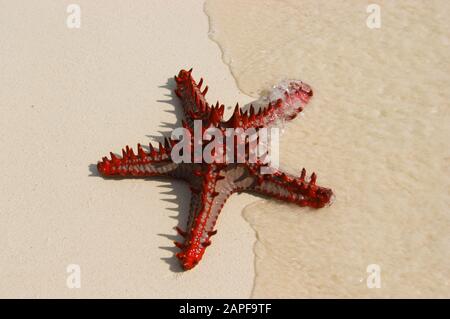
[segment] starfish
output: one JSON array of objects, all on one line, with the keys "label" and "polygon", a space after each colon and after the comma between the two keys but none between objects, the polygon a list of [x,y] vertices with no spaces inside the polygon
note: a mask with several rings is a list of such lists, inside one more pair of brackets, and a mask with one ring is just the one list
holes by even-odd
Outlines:
[{"label": "starfish", "polygon": [[[261,169],[270,165],[259,158],[255,161],[249,161],[249,154],[253,152],[248,139],[243,140],[246,150],[244,161],[239,162],[207,161],[197,159],[193,154],[188,154],[191,161],[183,162],[175,161],[173,154],[177,141],[171,138],[167,138],[155,148],[150,142],[148,151],[138,144],[136,153],[128,145],[122,151],[122,157],[111,153],[109,158],[105,157],[96,165],[101,176],[141,177],[162,176],[184,180],[189,184],[192,194],[186,231],[176,227],[177,232],[184,238],[184,242],[174,242],[181,251],[176,255],[185,271],[196,266],[202,258],[206,249],[211,243],[211,237],[218,232],[214,229],[218,217],[226,201],[233,193],[246,191],[256,193],[301,206],[320,208],[331,203],[333,195],[332,190],[316,185],[317,176],[314,172],[308,179],[304,167],[298,177],[273,168],[270,174],[262,174]],[[224,104],[209,105],[205,98],[208,89],[207,85],[202,91],[203,78],[198,83],[192,78],[192,70],[181,70],[175,78],[176,84],[175,94],[180,98],[185,117],[183,128],[193,133],[195,121],[201,121],[203,133],[207,128],[215,128],[222,132],[230,128],[253,129],[257,130],[274,125],[279,122],[292,120],[305,106],[313,95],[311,88],[305,83],[298,81],[288,82],[276,99],[267,99],[267,104],[256,111],[252,104],[245,112],[237,104],[230,119],[224,120]],[[220,150],[224,153],[230,150],[220,143]],[[202,148],[206,148],[206,143],[202,142]],[[221,153],[214,151],[214,155]]]}]

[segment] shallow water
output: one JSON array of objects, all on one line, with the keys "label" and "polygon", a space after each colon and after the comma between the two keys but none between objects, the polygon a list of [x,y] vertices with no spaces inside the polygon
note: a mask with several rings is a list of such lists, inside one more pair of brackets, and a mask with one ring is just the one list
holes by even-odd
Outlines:
[{"label": "shallow water", "polygon": [[[450,153],[450,100],[449,21],[445,14],[450,11],[450,3],[446,1],[377,1],[381,9],[381,29],[369,29],[366,24],[368,1],[330,1],[265,0],[261,1],[241,0],[218,1],[206,0],[205,10],[210,19],[210,36],[222,48],[223,56],[242,91],[256,97],[266,88],[285,78],[301,79],[312,86],[315,95],[303,114],[287,125],[280,146],[281,168],[296,173],[304,166],[309,173],[318,172],[318,184],[333,188],[337,198],[331,207],[318,210],[311,210],[269,200],[260,200],[245,209],[244,216],[257,232],[256,255],[256,276],[253,297],[450,297]],[[369,264],[379,264],[381,272],[381,288],[369,289],[366,283]]]}]

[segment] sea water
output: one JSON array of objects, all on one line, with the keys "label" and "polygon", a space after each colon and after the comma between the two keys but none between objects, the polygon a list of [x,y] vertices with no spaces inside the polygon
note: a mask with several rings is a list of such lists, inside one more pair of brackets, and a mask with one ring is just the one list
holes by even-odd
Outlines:
[{"label": "sea water", "polygon": [[337,198],[331,207],[315,210],[267,199],[255,198],[255,203],[245,209],[244,215],[256,232],[255,258],[256,278],[252,296],[257,298],[272,297],[450,297],[450,95],[449,22],[450,2],[444,0],[426,1],[376,1],[375,8],[372,1],[238,0],[206,0],[205,10],[210,20],[210,37],[221,47],[224,62],[228,65],[241,91],[256,98],[266,89],[286,78],[302,80],[311,85],[315,95],[300,117],[287,124],[280,145],[281,168],[299,175],[302,168],[318,174],[318,185],[333,188]]}]

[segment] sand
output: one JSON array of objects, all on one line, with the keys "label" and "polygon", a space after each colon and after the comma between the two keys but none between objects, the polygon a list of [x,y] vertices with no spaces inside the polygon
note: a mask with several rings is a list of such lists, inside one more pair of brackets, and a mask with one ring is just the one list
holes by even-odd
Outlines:
[{"label": "sand", "polygon": [[[210,35],[222,48],[224,61],[228,64],[242,91],[256,97],[259,92],[285,78],[301,79],[312,86],[315,94],[303,117],[290,123],[281,139],[280,155],[281,167],[298,174],[302,167],[318,173],[318,184],[333,188],[337,198],[331,207],[315,211],[267,200],[247,207],[244,214],[257,233],[255,286],[251,296],[259,298],[270,297],[302,298],[309,297],[419,297],[450,297],[450,141],[450,100],[449,21],[446,15],[450,10],[449,1],[375,1],[381,7],[381,29],[368,29],[366,7],[371,1],[347,1],[265,0],[261,1],[241,0],[221,1],[207,0],[206,9],[211,21]],[[380,288],[367,288],[368,265],[377,265],[380,270]]]},{"label": "sand", "polygon": [[[75,1],[81,8],[81,28],[69,29],[66,25],[66,8],[69,2],[41,1],[2,1],[0,13],[0,115],[2,178],[0,189],[0,297],[41,298],[121,297],[156,298],[248,297],[251,293],[254,276],[253,246],[255,238],[254,231],[241,215],[243,208],[254,200],[250,195],[233,196],[227,204],[218,223],[219,231],[201,264],[193,272],[180,272],[172,241],[176,238],[173,226],[183,225],[188,212],[189,190],[183,183],[164,180],[106,180],[96,176],[95,163],[111,151],[118,152],[126,145],[144,144],[161,137],[161,132],[169,132],[182,123],[177,120],[178,101],[171,94],[172,78],[180,69],[193,67],[195,78],[204,77],[210,88],[208,98],[232,105],[237,101],[248,102],[248,97],[240,93],[227,67],[222,61],[219,47],[208,38],[208,20],[201,1]],[[79,265],[81,272],[81,288],[68,289],[67,282],[69,264]]]},{"label": "sand", "polygon": [[[450,252],[449,95],[450,73],[448,57],[449,4],[445,1],[377,1],[382,9],[382,29],[371,30],[366,27],[366,2],[273,0],[252,1],[248,0],[206,1],[206,15],[201,1],[77,1],[81,8],[81,28],[69,29],[66,24],[68,2],[42,1],[3,1],[0,6],[0,118],[2,178],[0,185],[0,297],[74,298],[91,297],[183,298],[224,297],[450,297]],[[180,272],[172,242],[177,237],[172,227],[185,224],[190,192],[184,183],[159,179],[106,180],[98,176],[94,166],[101,157],[128,145],[156,140],[181,124],[178,100],[171,93],[173,76],[182,68],[190,68],[209,85],[208,99],[228,105],[247,103],[283,78],[300,78],[312,86],[316,95],[303,116],[286,126],[280,145],[281,167],[296,173],[302,168],[319,173],[318,184],[334,188],[336,200],[332,207],[316,211],[246,195],[234,195],[227,203],[218,221],[218,232],[200,265],[190,272]],[[381,288],[369,289],[366,284],[368,264],[380,265]],[[80,266],[81,288],[68,288],[69,265]]]}]

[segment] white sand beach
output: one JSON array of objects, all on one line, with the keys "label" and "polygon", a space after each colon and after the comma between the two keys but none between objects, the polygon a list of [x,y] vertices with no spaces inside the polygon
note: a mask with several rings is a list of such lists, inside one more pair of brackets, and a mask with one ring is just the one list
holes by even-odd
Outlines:
[{"label": "white sand beach", "polygon": [[[450,297],[450,144],[450,81],[448,1],[380,1],[382,24],[380,30],[366,27],[368,1],[241,0],[173,1],[26,1],[0,1],[0,159],[3,164],[0,191],[0,298],[197,298],[422,297]],[[198,267],[184,273],[174,255],[175,226],[185,224],[190,197],[188,186],[181,182],[156,178],[108,180],[98,176],[95,164],[111,151],[118,153],[125,146],[159,140],[181,124],[180,104],[173,92],[175,73],[193,67],[193,78],[203,77],[209,88],[207,100],[226,104],[226,115],[237,102],[243,105],[259,97],[260,93],[285,78],[301,79],[312,86],[315,94],[304,115],[287,124],[280,145],[281,167],[297,175],[302,167],[318,173],[318,184],[334,189],[337,198],[332,206],[315,211],[246,194],[234,194],[227,202],[217,223],[218,232]],[[81,9],[81,28],[67,27],[67,6],[75,2]],[[367,265],[379,265],[381,272],[381,288],[367,288]],[[79,265],[81,288],[69,288],[67,266]]]},{"label": "white sand beach", "polygon": [[[181,182],[165,180],[106,180],[96,175],[95,163],[111,151],[118,152],[126,145],[145,144],[180,125],[174,112],[180,109],[178,102],[172,93],[173,77],[180,69],[193,67],[195,78],[203,77],[210,87],[208,98],[214,102],[218,99],[227,105],[234,105],[236,100],[247,102],[248,98],[240,93],[226,65],[222,62],[219,47],[208,38],[208,20],[201,1],[77,1],[81,9],[81,28],[69,29],[66,24],[68,2],[42,1],[2,1],[0,13],[0,103],[1,109],[0,126],[3,169],[0,191],[0,278],[0,297],[133,297],[152,298],[249,297],[254,279],[253,245],[255,240],[254,232],[241,215],[242,209],[253,200],[250,195],[235,195],[227,204],[218,223],[219,231],[200,266],[189,272],[182,272],[174,255],[175,225],[184,225],[190,199],[189,188]],[[81,268],[81,289],[68,289],[66,267],[75,263]]]}]

